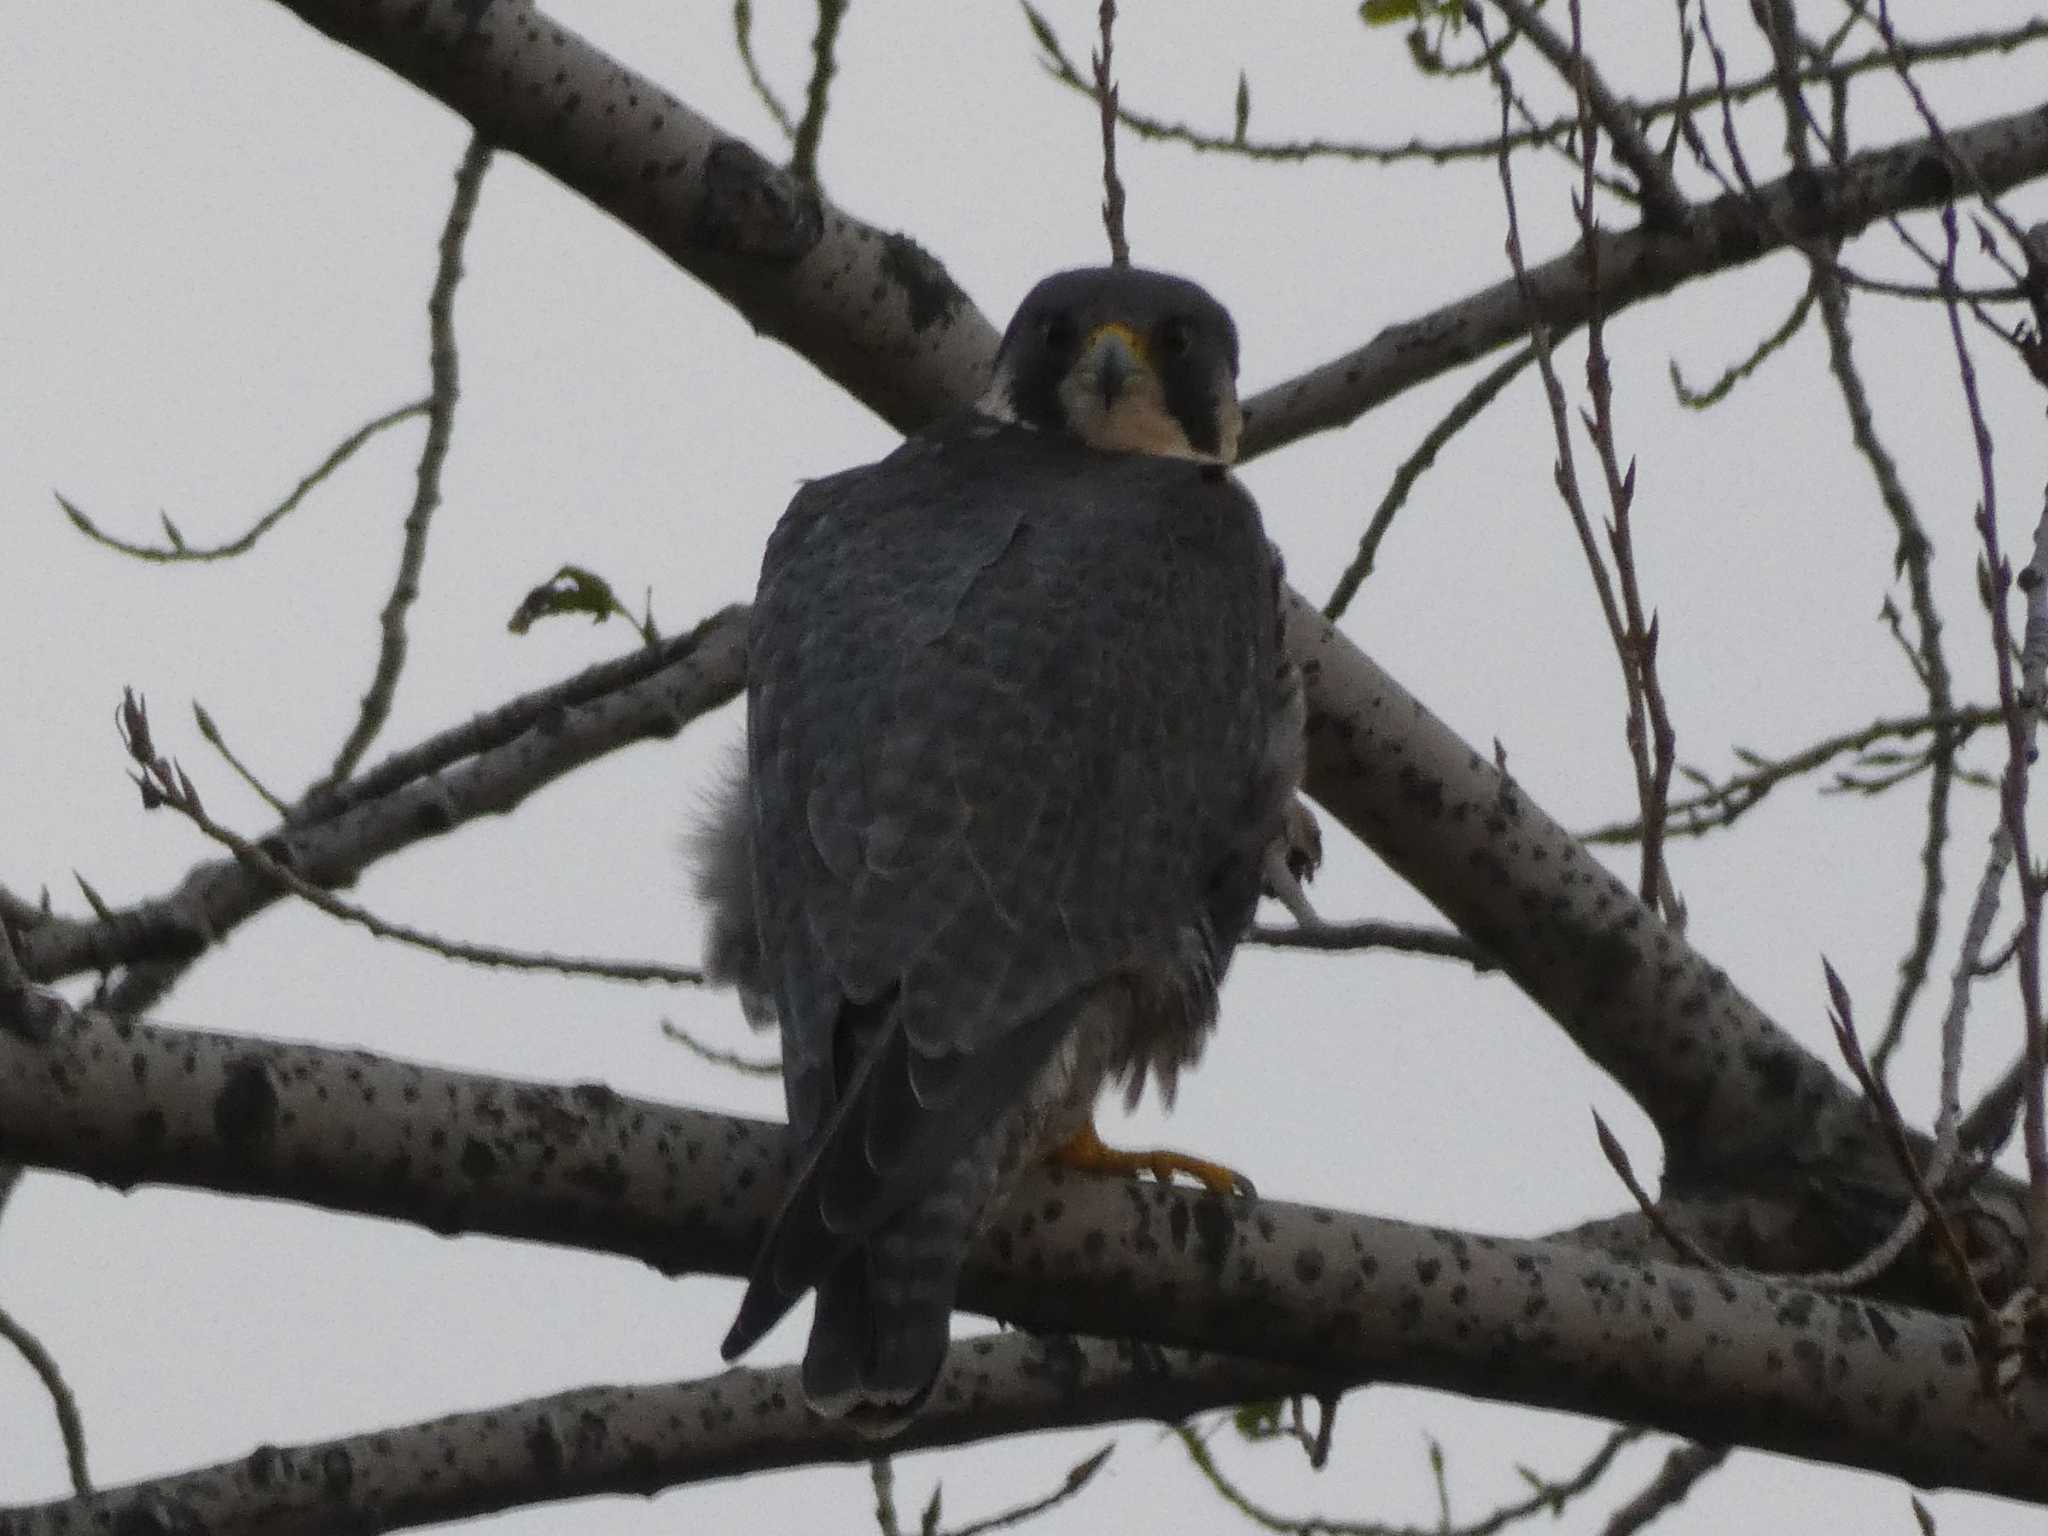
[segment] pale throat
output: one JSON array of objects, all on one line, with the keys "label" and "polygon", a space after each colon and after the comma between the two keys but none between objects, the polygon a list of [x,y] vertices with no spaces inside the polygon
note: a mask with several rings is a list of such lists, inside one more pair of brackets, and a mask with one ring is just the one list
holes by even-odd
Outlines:
[{"label": "pale throat", "polygon": [[[1137,381],[1108,407],[1085,380],[1071,379],[1058,391],[1067,433],[1085,444],[1102,451],[1137,453],[1221,465],[1235,464],[1241,432],[1242,412],[1233,394],[1225,395],[1220,410],[1218,452],[1197,450],[1176,417],[1167,409],[1156,379]],[[1036,424],[1022,420],[1014,409],[1008,376],[999,373],[975,405],[979,415],[1036,431]]]}]

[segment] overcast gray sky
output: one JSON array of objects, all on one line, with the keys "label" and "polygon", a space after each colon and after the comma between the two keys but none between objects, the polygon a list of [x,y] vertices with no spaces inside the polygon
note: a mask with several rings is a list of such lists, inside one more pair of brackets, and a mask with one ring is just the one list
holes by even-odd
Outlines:
[{"label": "overcast gray sky", "polygon": [[[265,814],[198,739],[185,706],[196,698],[272,785],[293,792],[326,767],[368,679],[421,429],[388,433],[241,562],[159,570],[87,545],[56,511],[59,489],[116,533],[151,539],[165,510],[195,544],[235,534],[360,421],[425,392],[425,299],[464,124],[266,0],[12,6],[0,48],[0,736],[0,881],[78,910],[75,869],[115,903],[162,889],[209,850],[184,822],[139,812],[110,720],[123,685],[137,686],[216,813],[254,831]],[[626,631],[562,620],[515,639],[503,622],[521,594],[567,560],[598,569],[674,629],[751,592],[762,540],[799,480],[886,452],[890,430],[627,232],[507,156],[487,176],[456,307],[464,394],[389,748],[627,647]],[[43,1337],[71,1376],[103,1483],[589,1383],[706,1374],[739,1291],[600,1258],[250,1202],[31,1177],[0,1228],[0,1301]],[[1848,437],[1814,333],[1712,414],[1673,407],[1666,360],[1707,378],[1778,321],[1804,276],[1782,256],[1620,318],[1612,328],[1623,446],[1641,457],[1638,546],[1683,760],[1725,770],[1731,743],[1775,752],[1918,701],[1878,615],[1894,542]],[[1244,1167],[1270,1195],[1492,1232],[1535,1235],[1627,1204],[1593,1141],[1589,1109],[1614,1124],[1646,1178],[1659,1157],[1648,1124],[1509,983],[1430,960],[1244,953],[1225,993],[1224,1026],[1174,1114],[1170,1138]],[[1345,627],[1472,742],[1501,741],[1523,786],[1569,826],[1607,821],[1632,806],[1617,669],[1551,477],[1551,426],[1528,378],[1424,480]],[[1041,73],[1013,6],[855,3],[847,19],[821,173],[840,205],[922,240],[998,322],[1039,275],[1102,259],[1094,117]],[[1135,256],[1201,279],[1236,312],[1251,391],[1505,274],[1494,168],[1262,167],[1124,140]],[[756,1049],[731,998],[462,969],[283,906],[240,930],[173,995],[167,1019],[769,1114],[780,1090],[709,1069],[662,1040],[664,1015],[728,1047]],[[730,708],[672,743],[638,746],[540,795],[504,824],[482,823],[371,870],[355,894],[387,916],[488,943],[688,961],[699,939],[677,847],[742,719]],[[1821,953],[1879,1016],[1912,921],[1921,795],[1829,800],[1787,789],[1730,836],[1671,851],[1695,941],[1781,1022],[1827,1054]],[[1225,127],[1239,67],[1249,72],[1255,134],[1450,137],[1491,132],[1498,113],[1486,85],[1418,82],[1396,30],[1366,31],[1350,5],[1129,2],[1117,49],[1126,103]],[[1226,1462],[1280,1508],[1433,1522],[1424,1432],[1445,1443],[1455,1514],[1521,1494],[1516,1462],[1563,1475],[1605,1426],[1398,1388],[1349,1398],[1329,1470],[1311,1479],[1290,1450],[1225,1447]],[[1861,350],[1879,421],[1944,552],[1935,567],[1962,698],[1990,693],[1989,646],[1971,584],[1975,468],[1940,314],[1859,299]],[[1106,1437],[1121,1447],[1095,1489],[1036,1528],[1052,1533],[1235,1527],[1174,1444],[1145,1425],[903,1460],[907,1506],[943,1475],[955,1519],[1046,1489]],[[1325,595],[1395,467],[1467,380],[1446,379],[1245,472],[1304,592]],[[872,1529],[865,1471],[833,1468],[497,1517],[491,1530]],[[771,155],[782,150],[732,51],[727,4],[566,0],[551,12]],[[1746,1452],[1659,1529],[1910,1529],[1900,1484]],[[0,1504],[57,1495],[65,1477],[45,1398],[24,1365],[0,1349]],[[2030,530],[2045,472],[2037,399],[1984,347],[2009,548]],[[1668,7],[1593,5],[1589,36],[1625,90],[1661,94],[1675,67]],[[1339,833],[1316,897],[1326,915],[1423,917],[1421,902]],[[2036,98],[2038,55],[1927,76],[1934,103],[1959,124]],[[812,7],[759,3],[758,51],[786,94],[801,93]],[[1994,809],[1970,793],[1957,810],[1944,969]],[[1562,180],[1532,169],[1520,184],[1527,247],[1545,257],[1569,238]],[[1981,991],[1971,1085],[2004,1066],[2018,1031],[2004,987]],[[2041,1525],[2015,1505],[1945,1494],[1930,1501],[1948,1536]],[[1933,1111],[1932,1024],[1923,1016],[1894,1077],[1910,1117]],[[1917,133],[1896,89],[1865,87],[1862,143]],[[1561,1527],[1585,1532],[1658,1464],[1657,1441]],[[2018,5],[1905,7],[1944,27],[2009,23]],[[1046,8],[1081,53],[1095,7],[1065,0]],[[1910,275],[1889,234],[1852,248],[1868,269]],[[802,1311],[757,1352],[785,1360],[801,1347]],[[1776,125],[1757,118],[1753,161],[1775,166]],[[1149,1102],[1126,1138],[1163,1134]]]}]

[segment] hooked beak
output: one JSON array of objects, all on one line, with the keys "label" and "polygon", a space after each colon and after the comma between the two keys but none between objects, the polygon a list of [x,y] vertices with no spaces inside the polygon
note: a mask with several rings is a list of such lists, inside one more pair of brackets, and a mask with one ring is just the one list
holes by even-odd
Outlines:
[{"label": "hooked beak", "polygon": [[1095,388],[1106,410],[1112,409],[1131,381],[1146,366],[1142,341],[1122,324],[1111,323],[1099,327],[1088,337],[1083,354],[1086,365],[1092,369]]}]

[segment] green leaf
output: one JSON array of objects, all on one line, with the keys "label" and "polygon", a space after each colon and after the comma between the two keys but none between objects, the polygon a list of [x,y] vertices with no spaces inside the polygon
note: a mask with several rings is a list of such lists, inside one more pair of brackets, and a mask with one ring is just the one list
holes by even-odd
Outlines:
[{"label": "green leaf", "polygon": [[1426,12],[1425,0],[1363,0],[1359,11],[1367,26],[1384,26],[1410,21],[1419,21]]},{"label": "green leaf", "polygon": [[1250,108],[1250,95],[1246,73],[1241,69],[1235,98],[1234,143],[1242,147],[1246,141]]},{"label": "green leaf", "polygon": [[522,636],[540,619],[565,614],[588,614],[598,624],[617,614],[639,629],[640,624],[618,601],[609,583],[588,569],[565,563],[549,581],[527,593],[508,622],[508,630]]},{"label": "green leaf", "polygon": [[1233,1426],[1241,1437],[1249,1441],[1268,1440],[1282,1432],[1283,1400],[1275,1399],[1241,1404],[1232,1415]]}]

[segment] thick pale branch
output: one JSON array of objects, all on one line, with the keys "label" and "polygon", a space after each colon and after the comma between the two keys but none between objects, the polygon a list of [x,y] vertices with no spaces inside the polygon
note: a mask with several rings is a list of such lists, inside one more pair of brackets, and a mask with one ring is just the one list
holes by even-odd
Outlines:
[{"label": "thick pale branch", "polygon": [[630,227],[733,305],[756,330],[785,343],[892,423],[906,430],[978,393],[998,337],[940,264],[907,236],[882,231],[822,202],[816,189],[522,0],[479,6],[467,0],[283,0],[292,11],[339,43],[377,60],[462,115],[497,147],[518,153]]},{"label": "thick pale branch", "polygon": [[[1339,1380],[1394,1379],[1643,1423],[1709,1441],[1741,1443],[1887,1471],[1914,1480],[2048,1500],[2048,1388],[2024,1382],[2006,1411],[1980,1394],[1962,1325],[1951,1317],[1545,1242],[1470,1236],[1339,1212],[1121,1181],[1049,1174],[1024,1192],[983,1241],[963,1278],[962,1305],[1039,1332],[1127,1337],[1260,1359]],[[605,1088],[523,1085],[306,1045],[206,1034],[80,1013],[19,992],[0,1005],[0,1155],[129,1187],[147,1180],[295,1200],[420,1223],[440,1232],[477,1231],[627,1254],[672,1273],[742,1273],[785,1178],[780,1126],[627,1099]]]}]

